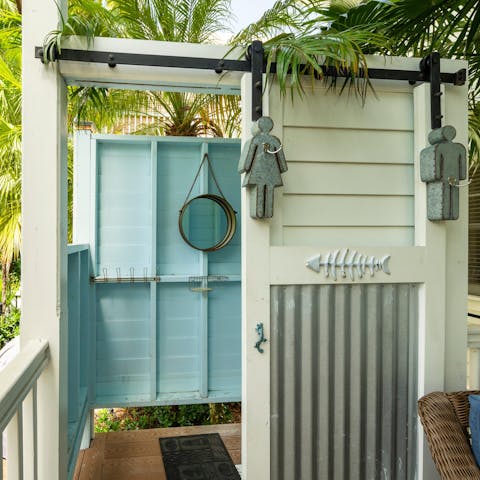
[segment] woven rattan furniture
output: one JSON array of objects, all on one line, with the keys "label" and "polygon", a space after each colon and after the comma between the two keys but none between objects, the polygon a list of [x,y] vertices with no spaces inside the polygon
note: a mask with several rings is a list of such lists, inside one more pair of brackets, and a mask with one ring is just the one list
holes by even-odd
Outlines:
[{"label": "woven rattan furniture", "polygon": [[480,391],[462,391],[449,393],[439,392],[434,392],[426,395],[418,401],[418,410],[428,444],[435,464],[443,480],[480,479],[480,470],[475,461],[470,445],[468,428],[469,406],[468,395],[473,394],[480,394]]}]

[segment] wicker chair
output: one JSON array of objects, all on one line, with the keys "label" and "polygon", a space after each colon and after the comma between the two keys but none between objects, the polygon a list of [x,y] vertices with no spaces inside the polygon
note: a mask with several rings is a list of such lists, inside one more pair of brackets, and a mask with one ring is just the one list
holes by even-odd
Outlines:
[{"label": "wicker chair", "polygon": [[468,428],[469,407],[468,394],[480,394],[480,391],[462,391],[449,393],[435,392],[426,395],[418,401],[418,410],[428,444],[435,464],[443,480],[480,479],[480,470],[477,465],[470,446]]}]

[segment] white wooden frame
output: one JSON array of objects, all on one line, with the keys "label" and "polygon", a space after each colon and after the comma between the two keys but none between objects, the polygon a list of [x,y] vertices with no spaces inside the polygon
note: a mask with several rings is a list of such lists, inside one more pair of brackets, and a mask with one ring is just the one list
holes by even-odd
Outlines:
[{"label": "white wooden frame", "polygon": [[[466,383],[466,360],[467,235],[466,220],[468,216],[467,189],[460,189],[460,220],[456,222],[429,222],[426,217],[426,184],[420,181],[419,166],[420,151],[428,145],[428,134],[431,130],[430,121],[430,84],[420,84],[414,88],[415,188],[415,242],[413,247],[385,247],[385,254],[391,254],[390,267],[395,273],[394,280],[385,276],[364,277],[361,283],[420,283],[419,306],[419,362],[418,395],[437,390],[463,390]],[[242,272],[243,284],[242,306],[243,310],[243,398],[245,415],[242,430],[242,457],[247,478],[270,478],[270,406],[270,354],[268,342],[264,347],[265,353],[261,356],[252,348],[257,338],[255,332],[256,323],[263,321],[267,340],[271,335],[269,330],[270,308],[270,285],[332,283],[330,279],[305,268],[305,260],[319,253],[318,249],[310,247],[275,247],[281,234],[277,230],[282,214],[276,202],[275,222],[270,228],[270,220],[253,220],[249,217],[247,193],[243,192]],[[446,93],[443,102],[444,124],[454,125],[458,133],[455,141],[467,144],[466,86],[446,86],[442,87]],[[437,475],[419,423],[418,434],[418,478],[436,479]],[[418,69],[418,59],[389,59],[387,67],[376,57],[369,63],[371,67],[406,69]],[[466,66],[465,62],[442,60],[442,71],[453,72]],[[243,102],[248,101],[249,80],[247,75],[242,86]],[[363,254],[378,255],[381,248],[358,247]],[[272,116],[282,116],[282,107],[275,106]],[[276,124],[278,130],[273,132],[282,139],[282,132],[278,128],[281,119]],[[244,118],[243,131],[249,126],[248,119]],[[338,283],[353,283],[348,279],[341,279]],[[280,100],[276,96],[270,100],[276,104]],[[264,99],[265,110],[269,107],[268,100]],[[390,83],[388,88],[398,88]]]},{"label": "white wooden frame", "polygon": [[[22,211],[22,291],[21,346],[36,338],[47,339],[50,349],[50,362],[38,381],[38,480],[59,480],[67,478],[68,447],[67,390],[67,333],[66,329],[67,307],[67,119],[66,87],[56,65],[46,67],[34,58],[34,47],[40,44],[47,33],[58,28],[60,10],[66,14],[67,0],[24,0],[23,7],[22,101],[23,105],[22,125],[23,131]],[[27,411],[33,411],[26,397]],[[26,465],[25,472],[32,471],[31,465]],[[33,461],[25,455],[25,462]],[[26,427],[33,422],[25,421]]]}]

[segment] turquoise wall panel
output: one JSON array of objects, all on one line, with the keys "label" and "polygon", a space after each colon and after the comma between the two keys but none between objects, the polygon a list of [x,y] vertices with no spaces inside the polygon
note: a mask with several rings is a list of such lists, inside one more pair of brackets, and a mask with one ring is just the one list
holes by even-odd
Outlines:
[{"label": "turquoise wall panel", "polygon": [[[240,179],[237,170],[241,142],[222,139],[119,137],[108,136],[99,138],[96,145],[96,175],[95,234],[92,241],[96,271],[96,367],[95,404],[105,406],[166,403],[189,403],[193,401],[236,400],[240,398],[241,373],[240,362],[241,332],[240,282],[235,281],[216,282],[210,293],[193,292],[191,288],[200,286],[198,278],[207,275],[219,275],[238,279],[241,273],[240,222]],[[216,252],[202,253],[188,246],[181,237],[178,227],[178,216],[205,152],[208,152],[223,193],[237,212],[237,231],[230,245]],[[189,198],[204,193],[219,193],[204,167]],[[139,279],[160,275],[159,283]],[[204,228],[200,218],[194,218],[198,229]],[[130,276],[136,277],[137,284],[129,281]]]},{"label": "turquoise wall panel", "polygon": [[[182,240],[178,227],[179,212],[183,205],[194,178],[202,157],[202,143],[183,143],[179,142],[172,143],[158,143],[157,150],[157,173],[158,177],[157,190],[157,272],[161,275],[200,275],[200,252],[191,248]],[[200,183],[196,182],[190,198],[199,194],[200,190]]]},{"label": "turquoise wall panel", "polygon": [[158,391],[159,395],[186,392],[198,392],[200,384],[200,348],[201,344],[200,337],[200,295],[190,291],[188,283],[158,284],[157,297],[157,379]]},{"label": "turquoise wall panel", "polygon": [[150,383],[150,306],[150,285],[143,284],[96,284],[96,298],[97,352],[96,356],[97,364],[97,397],[110,397],[116,401],[124,398],[128,395],[134,395],[138,398],[148,398]]},{"label": "turquoise wall panel", "polygon": [[143,276],[146,267],[149,273],[151,269],[151,221],[152,220],[150,142],[129,144],[124,142],[110,142],[99,142],[97,146],[97,212],[97,275],[102,275],[106,272],[107,276],[130,276],[132,272],[137,276]]},{"label": "turquoise wall panel", "polygon": [[93,322],[90,307],[91,286],[89,280],[89,251],[87,246],[68,246],[68,317],[67,321],[68,343],[68,433],[69,469],[73,469],[83,432],[89,406],[88,402],[91,397],[88,391],[91,372],[93,371],[91,357],[94,350],[92,342]]},{"label": "turquoise wall panel", "polygon": [[68,270],[69,274],[68,291],[68,400],[69,422],[74,422],[79,416],[78,406],[80,385],[81,381],[80,368],[81,370],[80,346],[79,342],[80,336],[80,324],[81,320],[80,313],[80,306],[82,301],[80,283],[82,279],[79,277],[80,261],[79,253],[68,255]]},{"label": "turquoise wall panel", "polygon": [[[209,273],[213,275],[219,275],[223,274],[232,275],[240,275],[241,271],[241,225],[240,221],[241,201],[241,187],[240,176],[237,171],[238,164],[240,153],[240,144],[222,144],[210,144],[208,150],[210,160],[220,187],[228,201],[236,212],[237,226],[235,235],[229,244],[224,248],[218,251],[209,253]],[[218,193],[211,176],[209,179],[209,191],[212,193]]]},{"label": "turquoise wall panel", "polygon": [[208,383],[210,391],[219,391],[230,392],[239,399],[241,394],[241,287],[239,282],[225,282],[223,283],[209,283],[212,290],[209,294],[208,309],[209,318],[208,327]]}]

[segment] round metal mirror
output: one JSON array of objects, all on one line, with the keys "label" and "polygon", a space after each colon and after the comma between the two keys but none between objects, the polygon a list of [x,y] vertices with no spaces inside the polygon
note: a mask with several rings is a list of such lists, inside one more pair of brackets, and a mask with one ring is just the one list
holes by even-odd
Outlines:
[{"label": "round metal mirror", "polygon": [[179,229],[182,237],[186,243],[195,249],[208,252],[221,249],[229,243],[235,234],[236,224],[235,212],[230,204],[223,198],[219,196],[211,194],[205,194],[193,198],[186,203],[180,211],[179,218]]}]

